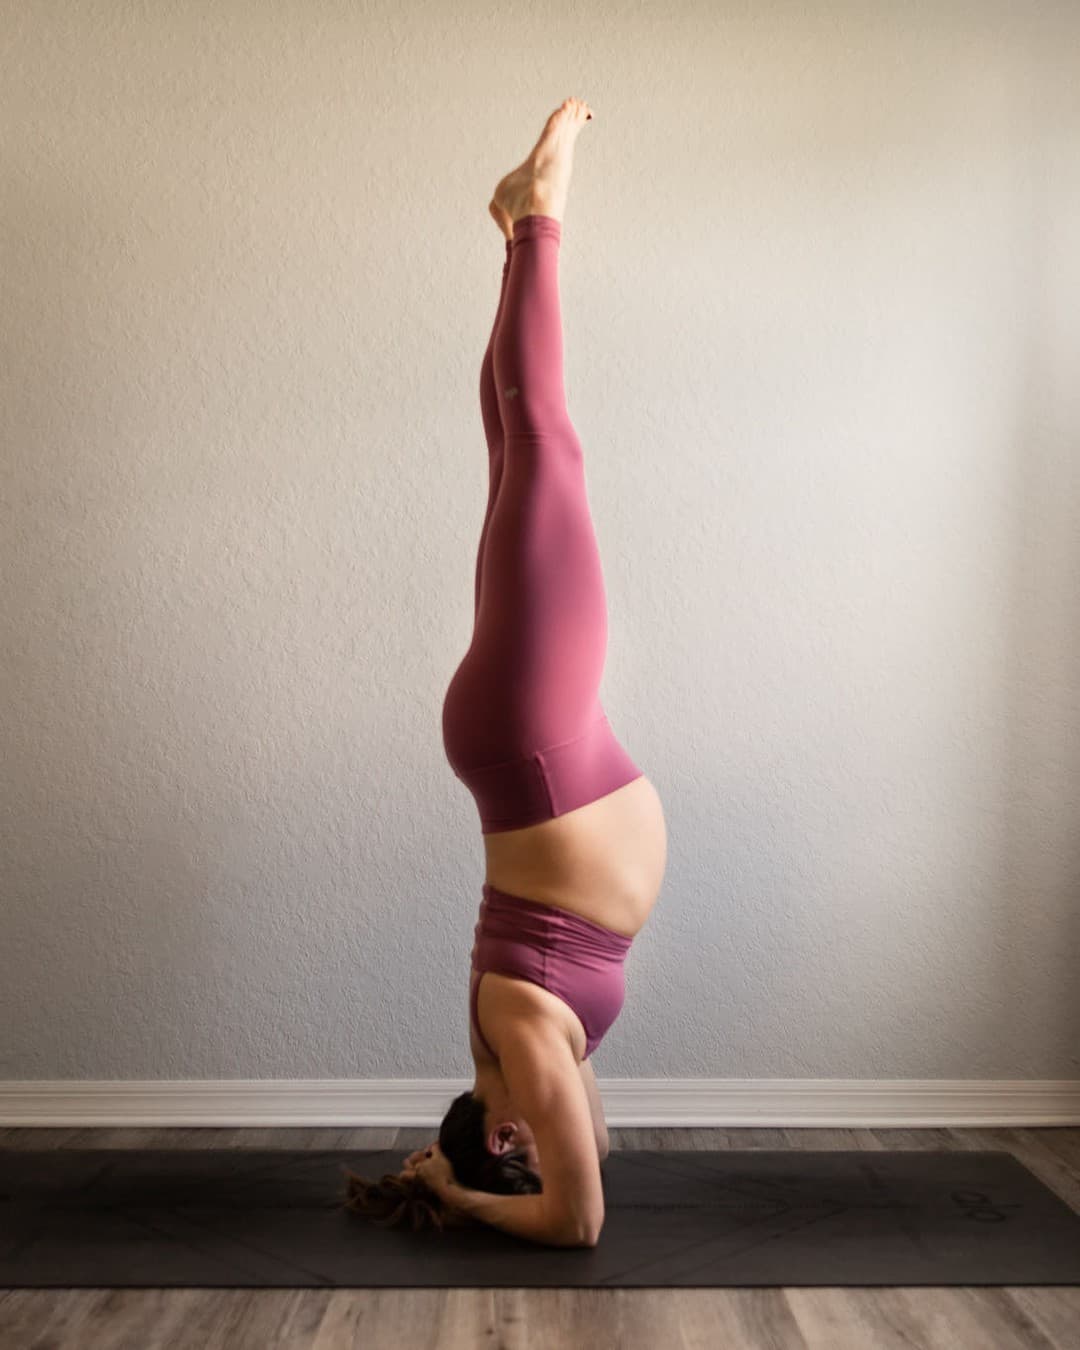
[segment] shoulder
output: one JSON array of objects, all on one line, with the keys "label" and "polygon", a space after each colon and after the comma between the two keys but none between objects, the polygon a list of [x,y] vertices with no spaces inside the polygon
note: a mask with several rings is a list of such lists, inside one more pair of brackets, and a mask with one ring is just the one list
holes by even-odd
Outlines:
[{"label": "shoulder", "polygon": [[[539,1032],[545,1027],[555,1031],[565,1039],[575,1062],[583,1061],[586,1055],[587,1037],[584,1026],[575,1011],[563,999],[542,986],[519,977],[483,971],[483,982],[475,997],[476,1019],[485,1038],[501,1059],[503,1055],[503,1042],[509,1029],[516,1034],[531,1028]],[[473,986],[481,979],[474,970],[471,975],[470,1001],[473,997]]]}]

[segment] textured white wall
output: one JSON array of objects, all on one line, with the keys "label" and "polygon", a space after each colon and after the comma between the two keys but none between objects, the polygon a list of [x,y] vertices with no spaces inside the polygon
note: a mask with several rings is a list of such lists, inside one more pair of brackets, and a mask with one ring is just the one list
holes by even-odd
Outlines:
[{"label": "textured white wall", "polygon": [[552,105],[577,92],[598,110],[580,142],[561,258],[569,403],[581,436],[608,588],[611,632],[603,697],[616,732],[662,792],[671,856],[662,898],[630,957],[626,1009],[596,1058],[602,1074],[694,1077],[1075,1077],[1080,1066],[1080,629],[1078,12],[1067,4],[682,4],[206,3],[181,6],[57,2],[3,6],[0,429],[2,433],[0,1078],[431,1077],[467,1074],[467,965],[483,869],[475,807],[441,757],[440,699],[470,636],[475,551],[487,488],[477,385],[504,249],[485,209],[495,181],[525,154]]}]

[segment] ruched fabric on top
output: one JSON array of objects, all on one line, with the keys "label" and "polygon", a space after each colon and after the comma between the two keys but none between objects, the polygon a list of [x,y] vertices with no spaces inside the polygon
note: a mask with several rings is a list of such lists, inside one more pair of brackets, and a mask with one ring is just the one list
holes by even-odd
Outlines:
[{"label": "ruched fabric on top", "polygon": [[[567,1003],[579,1017],[586,1032],[586,1058],[592,1054],[620,1013],[625,997],[625,959],[634,940],[571,912],[544,903],[511,895],[485,883],[474,935],[470,966],[479,973],[488,971],[524,979],[545,988]],[[479,980],[475,981],[470,996],[470,1016],[482,1044],[495,1055],[479,1028],[477,1009]]]}]

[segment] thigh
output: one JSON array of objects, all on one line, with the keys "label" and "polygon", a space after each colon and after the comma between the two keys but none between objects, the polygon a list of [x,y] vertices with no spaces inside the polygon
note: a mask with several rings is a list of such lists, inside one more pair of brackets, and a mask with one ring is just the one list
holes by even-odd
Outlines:
[{"label": "thigh", "polygon": [[485,539],[484,569],[472,643],[447,694],[452,722],[455,708],[468,714],[470,743],[467,758],[474,764],[493,763],[527,755],[578,735],[596,717],[607,642],[607,611],[601,563],[586,491],[581,447],[568,420],[564,429],[542,435],[509,435],[504,450],[503,476]]}]

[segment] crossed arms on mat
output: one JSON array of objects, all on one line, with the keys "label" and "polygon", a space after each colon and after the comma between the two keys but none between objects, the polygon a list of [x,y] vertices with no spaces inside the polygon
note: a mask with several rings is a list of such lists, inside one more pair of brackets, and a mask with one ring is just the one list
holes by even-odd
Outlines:
[{"label": "crossed arms on mat", "polygon": [[446,1198],[472,1217],[520,1236],[551,1245],[596,1246],[605,1217],[596,1116],[603,1127],[606,1157],[606,1132],[591,1066],[586,1074],[575,1059],[570,1042],[559,1027],[548,1021],[505,1019],[500,1030],[500,1059],[508,1093],[531,1127],[538,1150],[543,1189],[539,1194],[497,1195],[451,1185]]}]

